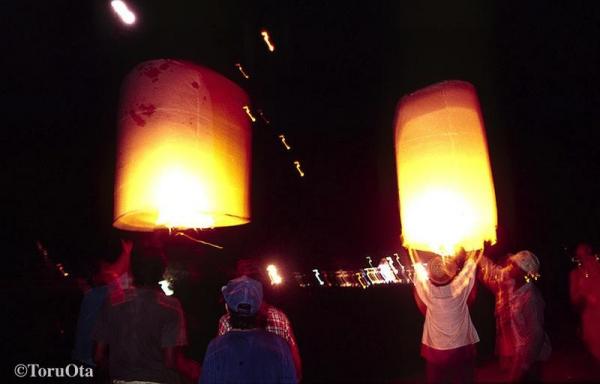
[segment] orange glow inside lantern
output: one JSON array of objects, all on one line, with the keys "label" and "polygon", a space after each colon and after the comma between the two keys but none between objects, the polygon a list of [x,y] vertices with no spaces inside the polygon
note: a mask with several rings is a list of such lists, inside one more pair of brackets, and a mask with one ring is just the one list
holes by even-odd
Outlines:
[{"label": "orange glow inside lantern", "polygon": [[497,212],[494,188],[484,128],[478,100],[474,87],[468,83],[460,81],[447,81],[430,86],[404,97],[398,105],[395,127],[396,160],[403,242],[407,248],[432,252],[442,255],[453,255],[461,248],[470,251],[482,249],[484,241],[496,242]]},{"label": "orange glow inside lantern", "polygon": [[249,188],[251,139],[250,124],[242,106],[249,104],[246,94],[234,83],[213,71],[190,63],[172,60],[156,60],[139,64],[125,79],[122,90],[119,119],[118,151],[116,169],[114,226],[121,229],[139,231],[149,231],[159,228],[201,228],[239,225],[249,222]]}]

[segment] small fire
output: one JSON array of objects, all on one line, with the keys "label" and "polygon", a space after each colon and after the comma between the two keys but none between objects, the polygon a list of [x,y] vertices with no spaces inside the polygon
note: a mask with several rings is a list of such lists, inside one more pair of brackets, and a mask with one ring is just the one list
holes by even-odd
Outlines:
[{"label": "small fire", "polygon": [[267,31],[263,29],[261,32],[261,36],[262,36],[264,41],[267,46],[267,47],[270,52],[274,52],[275,48],[273,44],[270,39],[270,35],[269,35],[268,31]]},{"label": "small fire", "polygon": [[111,6],[113,10],[119,17],[124,24],[131,25],[136,22],[136,15],[130,10],[125,2],[121,0],[111,0]]}]

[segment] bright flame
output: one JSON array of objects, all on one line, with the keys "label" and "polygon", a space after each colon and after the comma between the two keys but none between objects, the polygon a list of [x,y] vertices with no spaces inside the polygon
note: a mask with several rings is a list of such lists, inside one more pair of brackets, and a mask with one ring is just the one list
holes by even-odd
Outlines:
[{"label": "bright flame", "polygon": [[111,0],[111,6],[114,11],[119,17],[124,24],[131,25],[136,22],[136,15],[130,10],[125,2],[121,0]]},{"label": "bright flame", "polygon": [[236,63],[235,65],[238,69],[242,75],[245,79],[249,79],[250,78],[248,74],[245,71],[240,63]]},{"label": "bright flame", "polygon": [[277,137],[279,137],[281,141],[284,146],[288,151],[291,150],[291,147],[287,144],[285,136],[282,134],[281,134]]},{"label": "bright flame", "polygon": [[301,166],[299,161],[294,161],[294,165],[295,165],[298,172],[300,176],[300,177],[304,177],[305,175],[306,174],[302,171]]},{"label": "bright flame", "polygon": [[278,270],[276,266],[272,264],[269,264],[266,269],[268,274],[271,281],[271,285],[278,285],[282,284],[283,280],[281,276],[279,275]]},{"label": "bright flame", "polygon": [[157,173],[156,182],[154,186],[154,199],[158,212],[157,224],[171,228],[179,227],[188,228],[211,228],[214,224],[214,219],[209,215],[201,212],[209,212],[211,207],[207,199],[207,193],[197,175],[180,168],[168,168],[161,173]]},{"label": "bright flame", "polygon": [[246,113],[251,120],[252,122],[256,122],[256,119],[251,112],[251,111],[249,107],[250,106],[244,105],[243,108]]},{"label": "bright flame", "polygon": [[269,35],[268,31],[264,30],[261,31],[261,36],[262,36],[264,41],[267,46],[267,47],[270,52],[274,52],[275,48],[270,39],[270,35]]},{"label": "bright flame", "polygon": [[468,251],[482,249],[484,241],[496,242],[497,213],[494,188],[485,135],[478,99],[473,86],[466,82],[451,81],[433,85],[403,98],[399,105],[396,123],[396,151],[398,186],[400,198],[400,212],[404,247],[432,252],[442,255],[454,255],[461,247]]},{"label": "bright flame", "polygon": [[158,282],[160,283],[159,284],[166,296],[170,296],[174,294],[174,292],[171,288],[170,286],[170,282],[167,280],[162,280]]}]

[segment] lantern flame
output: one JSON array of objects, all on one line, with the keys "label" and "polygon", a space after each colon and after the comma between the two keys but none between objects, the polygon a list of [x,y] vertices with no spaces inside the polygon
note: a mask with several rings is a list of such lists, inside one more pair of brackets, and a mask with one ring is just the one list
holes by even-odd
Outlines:
[{"label": "lantern flame", "polygon": [[261,36],[262,36],[264,41],[267,46],[267,47],[270,52],[274,52],[275,48],[275,47],[271,41],[270,36],[267,30],[262,30],[261,32]]},{"label": "lantern flame", "polygon": [[121,0],[111,0],[111,6],[113,10],[119,17],[124,24],[131,25],[136,22],[136,15],[130,10],[125,2]]},{"label": "lantern flame", "polygon": [[461,247],[470,252],[482,248],[484,241],[496,242],[497,213],[494,188],[485,134],[478,100],[474,87],[469,83],[458,81],[448,81],[431,86],[403,98],[399,105],[396,123],[396,153],[398,184],[400,199],[400,212],[404,247],[432,252],[442,255],[454,255]]}]

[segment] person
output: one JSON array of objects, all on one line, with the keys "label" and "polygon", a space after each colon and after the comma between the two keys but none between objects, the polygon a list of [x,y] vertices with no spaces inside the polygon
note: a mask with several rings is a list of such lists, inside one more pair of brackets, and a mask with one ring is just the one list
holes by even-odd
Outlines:
[{"label": "person", "polygon": [[93,338],[96,342],[94,358],[99,368],[105,368],[108,355],[108,372],[114,383],[125,383],[135,381],[158,383],[173,383],[179,380],[176,370],[183,359],[179,349],[187,343],[187,339],[184,315],[179,301],[173,297],[166,296],[160,288],[158,283],[162,278],[165,268],[164,256],[161,250],[156,248],[134,248],[131,257],[131,271],[133,279],[133,285],[117,295],[110,295],[106,301],[95,326]]},{"label": "person", "polygon": [[533,282],[539,277],[539,260],[531,251],[523,250],[509,257],[504,267],[497,265],[484,255],[480,262],[480,278],[494,293],[496,298],[495,309],[497,334],[496,335],[496,353],[499,357],[502,370],[508,375],[507,380],[511,382],[530,381],[539,381],[540,362],[548,359],[551,352],[551,346],[548,336],[544,330],[544,310],[545,304],[541,294]]},{"label": "person", "polygon": [[[301,359],[298,347],[291,323],[287,315],[280,309],[268,303],[264,298],[258,312],[258,321],[267,331],[275,334],[283,338],[289,345],[294,363],[298,381],[301,381],[302,375],[302,366]],[[241,259],[237,261],[236,270],[237,277],[247,276],[263,284],[265,280],[259,270],[256,263],[252,260],[248,259]],[[219,319],[217,336],[220,336],[232,330],[231,319],[231,314],[228,311]]]},{"label": "person", "polygon": [[600,324],[600,264],[598,256],[594,255],[591,245],[586,243],[581,243],[576,246],[575,257],[578,266],[570,272],[570,294],[572,304],[580,315],[581,319],[581,336],[586,347],[596,360],[600,361],[600,327],[597,325]]},{"label": "person", "polygon": [[223,335],[217,337],[211,341],[207,349],[199,382],[201,384],[224,383],[297,383],[296,374],[290,348],[284,339],[257,326],[257,315],[263,299],[263,292],[261,283],[246,276],[231,280],[222,288],[222,292],[230,318],[232,329]]},{"label": "person", "polygon": [[83,363],[88,366],[95,366],[93,359],[93,349],[92,332],[97,319],[103,305],[109,293],[113,295],[119,294],[130,285],[131,277],[129,271],[130,257],[133,241],[126,239],[111,239],[109,253],[118,255],[115,261],[111,263],[103,260],[99,264],[99,271],[92,277],[93,282],[91,287],[84,284],[84,295],[81,303],[77,322],[74,347],[72,353],[72,358],[76,361]]},{"label": "person", "polygon": [[420,264],[415,265],[415,276],[413,280],[415,288],[415,298],[420,308],[425,315],[425,320],[423,328],[421,353],[426,361],[426,370],[427,382],[432,383],[452,382],[469,383],[474,381],[476,348],[475,344],[479,341],[479,337],[471,319],[468,304],[468,300],[473,288],[475,280],[476,264],[472,257],[468,257],[464,263],[463,267],[458,273],[458,263],[452,258],[444,258],[435,255],[428,263],[427,270]]}]

